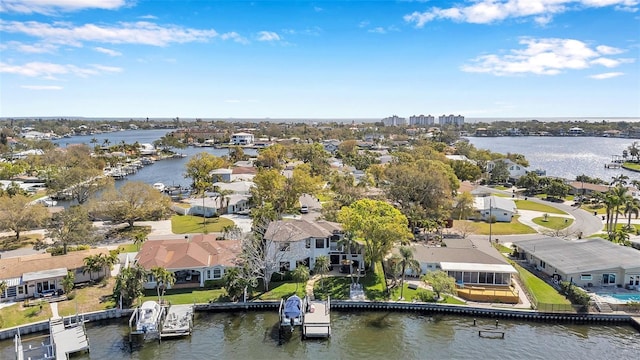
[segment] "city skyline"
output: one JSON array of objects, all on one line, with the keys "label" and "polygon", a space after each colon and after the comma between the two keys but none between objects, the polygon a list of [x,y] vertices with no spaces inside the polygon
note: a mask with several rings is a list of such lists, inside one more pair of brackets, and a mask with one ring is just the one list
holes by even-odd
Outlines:
[{"label": "city skyline", "polygon": [[100,0],[2,0],[0,9],[0,117],[33,117],[268,118],[383,118],[389,116],[460,114],[468,118],[581,117],[640,117],[640,9],[639,0],[486,0],[459,2],[437,1],[314,1],[235,1],[207,2]]}]

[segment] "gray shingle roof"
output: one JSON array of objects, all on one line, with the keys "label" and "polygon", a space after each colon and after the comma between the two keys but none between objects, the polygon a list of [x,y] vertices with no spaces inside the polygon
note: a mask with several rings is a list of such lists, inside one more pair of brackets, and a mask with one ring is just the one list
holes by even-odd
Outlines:
[{"label": "gray shingle roof", "polygon": [[315,221],[313,222],[305,220],[279,220],[270,223],[264,236],[267,239],[278,242],[291,242],[300,241],[309,238],[325,238],[334,234],[334,231],[342,231],[340,224],[326,221]]},{"label": "gray shingle roof", "polygon": [[564,273],[573,273],[621,268],[625,269],[640,268],[640,252],[633,248],[621,246],[600,238],[595,238],[569,241],[557,238],[547,237],[530,240],[513,241],[518,247],[540,259]]}]

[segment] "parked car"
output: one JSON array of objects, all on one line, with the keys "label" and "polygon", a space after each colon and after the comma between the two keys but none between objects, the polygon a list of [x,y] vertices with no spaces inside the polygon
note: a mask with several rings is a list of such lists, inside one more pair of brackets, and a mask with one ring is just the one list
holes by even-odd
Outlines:
[{"label": "parked car", "polygon": [[309,209],[307,205],[302,205],[300,209],[300,212],[303,214],[305,214],[309,212]]}]

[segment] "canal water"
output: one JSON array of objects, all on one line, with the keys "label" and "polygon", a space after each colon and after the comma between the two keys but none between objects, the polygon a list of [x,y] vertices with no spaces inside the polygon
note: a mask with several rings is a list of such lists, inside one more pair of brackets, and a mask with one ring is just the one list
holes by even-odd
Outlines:
[{"label": "canal water", "polygon": [[[561,325],[519,322],[501,319],[497,330],[505,332],[505,339],[478,337],[478,329],[496,330],[494,319],[477,318],[477,326],[473,327],[473,318],[444,315],[423,315],[415,313],[375,312],[332,312],[332,335],[330,339],[301,341],[299,328],[283,345],[278,345],[277,316],[275,312],[197,313],[193,335],[189,338],[164,341],[150,341],[130,352],[128,344],[128,327],[125,320],[87,324],[90,353],[72,357],[76,359],[111,359],[118,358],[151,360],[160,359],[394,359],[563,359],[637,359],[640,352],[640,334],[630,326]],[[13,359],[14,353],[12,341],[0,341],[0,359]]]}]

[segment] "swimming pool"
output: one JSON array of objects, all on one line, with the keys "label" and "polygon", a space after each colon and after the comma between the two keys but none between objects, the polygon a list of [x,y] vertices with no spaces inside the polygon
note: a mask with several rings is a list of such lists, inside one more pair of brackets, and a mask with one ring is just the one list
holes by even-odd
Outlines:
[{"label": "swimming pool", "polygon": [[601,294],[597,294],[600,296],[606,299],[611,299],[618,300],[615,302],[620,302],[624,303],[629,302],[640,302],[640,294],[624,294],[608,293],[605,293]]}]

